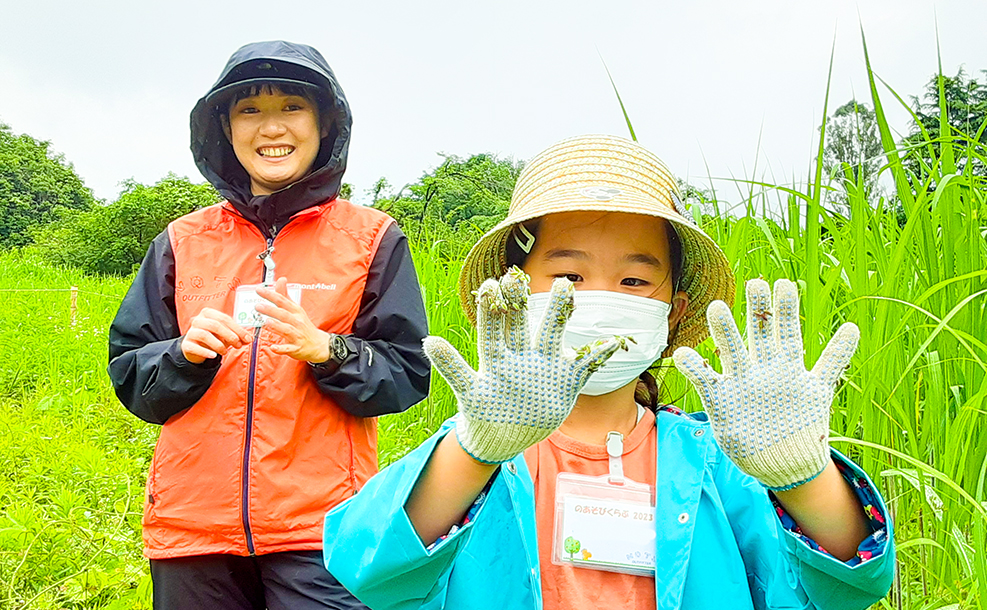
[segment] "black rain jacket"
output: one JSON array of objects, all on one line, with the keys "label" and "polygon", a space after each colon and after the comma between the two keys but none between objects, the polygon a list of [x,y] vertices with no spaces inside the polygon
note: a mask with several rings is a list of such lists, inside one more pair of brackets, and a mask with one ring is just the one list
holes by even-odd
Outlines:
[{"label": "black rain jacket", "polygon": [[[318,51],[305,45],[274,41],[245,45],[232,56],[218,81],[196,105],[191,114],[191,149],[201,173],[242,216],[257,226],[265,235],[272,236],[297,212],[338,197],[346,164],[352,120],[347,101],[330,67]],[[403,411],[424,398],[429,391],[430,367],[420,345],[428,331],[420,288],[406,237],[394,223],[386,229],[370,268],[358,316],[346,341],[350,355],[338,368],[310,367],[320,387],[350,414],[366,417]],[[219,367],[221,356],[197,365],[184,358],[175,305],[175,262],[167,230],[154,239],[109,331],[109,373],[118,398],[131,412],[147,422],[162,424],[176,414],[194,405],[209,387]],[[227,98],[214,99],[231,84],[260,73],[259,67],[276,79],[304,80],[316,86],[321,120],[331,122],[312,170],[305,178],[269,195],[252,196],[249,179],[224,133],[220,117],[228,108]]]}]

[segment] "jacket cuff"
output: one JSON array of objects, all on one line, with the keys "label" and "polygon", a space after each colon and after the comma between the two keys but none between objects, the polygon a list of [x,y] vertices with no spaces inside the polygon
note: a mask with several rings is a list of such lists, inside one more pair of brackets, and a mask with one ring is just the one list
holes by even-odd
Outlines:
[{"label": "jacket cuff", "polygon": [[427,547],[426,551],[431,552],[437,548],[442,543],[462,531],[476,519],[480,510],[485,504],[486,498],[491,486],[496,478],[496,474],[489,479],[481,492],[477,497],[460,522],[452,526],[447,534],[444,535]]},{"label": "jacket cuff", "polygon": [[[449,576],[449,569],[461,545],[467,541],[472,528],[468,525],[431,548],[426,549],[411,522],[404,507],[413,489],[438,443],[452,427],[448,420],[438,432],[402,459],[390,465],[368,481],[359,493],[330,510],[324,521],[323,556],[326,567],[341,583],[362,601],[372,607],[393,599],[393,592],[388,588],[398,581],[406,585],[405,593],[408,599],[424,600],[441,588]],[[381,507],[388,507],[386,513],[381,513]]]},{"label": "jacket cuff", "polygon": [[181,348],[181,344],[184,338],[184,335],[172,340],[165,353],[174,364],[176,368],[185,369],[192,379],[196,378],[196,371],[201,371],[201,379],[211,379],[220,367],[222,360],[221,355],[208,359],[201,363],[193,363],[186,358]]},{"label": "jacket cuff", "polygon": [[317,381],[330,380],[334,374],[344,365],[352,360],[359,358],[359,346],[351,335],[340,334],[346,345],[348,353],[344,360],[340,362],[334,359],[330,349],[330,358],[324,362],[316,363],[309,362],[309,367]]},{"label": "jacket cuff", "polygon": [[432,454],[439,443],[447,434],[455,434],[455,419],[451,418],[445,422],[440,429],[429,441],[430,445],[427,449],[428,456],[424,459],[422,467],[400,498],[400,508],[398,520],[402,523],[401,528],[406,524],[412,535],[411,537],[417,544],[408,549],[421,557],[441,553],[446,546],[458,546],[468,535],[474,522],[479,515],[484,505],[489,490],[497,476],[497,472],[492,476],[460,522],[452,526],[449,532],[425,547],[410,521],[405,508],[411,494]]},{"label": "jacket cuff", "polygon": [[895,553],[893,539],[893,528],[886,505],[876,487],[864,471],[838,451],[831,449],[832,457],[841,474],[854,490],[866,514],[871,534],[860,543],[855,557],[843,563],[826,551],[813,540],[803,534],[795,522],[772,495],[772,499],[779,519],[778,524],[785,533],[782,540],[789,552],[800,561],[803,574],[807,572],[827,574],[838,578],[847,584],[863,590],[873,591],[882,596],[890,587],[894,571]]}]

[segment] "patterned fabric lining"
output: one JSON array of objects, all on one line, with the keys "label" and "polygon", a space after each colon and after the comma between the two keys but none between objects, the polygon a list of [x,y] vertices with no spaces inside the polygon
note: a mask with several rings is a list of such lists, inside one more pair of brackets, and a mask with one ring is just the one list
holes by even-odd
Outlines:
[{"label": "patterned fabric lining", "polygon": [[[879,504],[876,494],[864,478],[858,477],[850,467],[839,460],[834,460],[842,476],[852,487],[860,502],[867,517],[871,534],[861,542],[854,557],[845,562],[849,566],[855,566],[883,553],[887,544],[887,528],[884,516],[880,512],[878,508]],[[772,493],[771,499],[783,527],[797,537],[811,548],[821,553],[831,556],[825,549],[803,533],[796,522],[784,509]]]}]

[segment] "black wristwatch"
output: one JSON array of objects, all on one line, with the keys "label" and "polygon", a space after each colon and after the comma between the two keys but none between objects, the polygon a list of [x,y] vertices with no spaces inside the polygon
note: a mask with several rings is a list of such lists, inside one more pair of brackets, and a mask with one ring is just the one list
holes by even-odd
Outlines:
[{"label": "black wristwatch", "polygon": [[330,355],[329,359],[324,362],[318,363],[313,363],[312,366],[322,369],[330,369],[334,370],[340,366],[350,355],[350,351],[343,336],[333,333],[329,333],[329,338],[328,342]]}]

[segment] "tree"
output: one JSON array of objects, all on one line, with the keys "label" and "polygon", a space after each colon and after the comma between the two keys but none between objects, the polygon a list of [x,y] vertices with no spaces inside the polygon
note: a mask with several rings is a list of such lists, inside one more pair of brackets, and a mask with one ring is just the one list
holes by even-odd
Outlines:
[{"label": "tree", "polygon": [[863,188],[866,200],[872,201],[879,194],[878,177],[883,161],[884,152],[880,139],[876,114],[864,104],[852,99],[837,109],[827,121],[823,159],[823,170],[843,188],[830,195],[830,202],[839,207],[848,208],[848,192],[855,188]]},{"label": "tree", "polygon": [[138,267],[151,241],[174,219],[200,208],[216,203],[221,197],[209,184],[194,185],[187,178],[169,175],[151,187],[132,181],[126,182],[124,191],[116,201],[106,206],[97,206],[82,212],[72,210],[63,212],[58,220],[34,231],[35,247],[45,258],[54,263],[80,267],[90,273],[127,274]]},{"label": "tree", "polygon": [[415,183],[407,185],[395,194],[388,194],[389,185],[383,178],[377,182],[372,190],[374,206],[388,213],[396,219],[406,232],[421,231],[425,225],[438,222],[454,229],[480,233],[492,227],[506,215],[512,192],[522,165],[511,159],[501,159],[489,154],[478,154],[465,159],[452,155],[443,155],[443,163],[433,171],[425,174]]},{"label": "tree", "polygon": [[580,541],[570,536],[564,540],[564,549],[570,556],[570,560],[573,559],[574,554],[580,551],[581,545]]},{"label": "tree", "polygon": [[93,195],[63,156],[54,154],[49,150],[50,142],[37,140],[25,134],[16,136],[6,124],[0,123],[0,247],[17,247],[30,243],[29,230],[33,227],[42,226],[55,220],[63,210],[89,210],[94,204]]},{"label": "tree", "polygon": [[940,108],[939,75],[933,75],[926,85],[922,96],[912,96],[912,105],[917,120],[913,121],[909,135],[902,143],[913,148],[904,160],[905,167],[920,180],[928,176],[937,163],[941,153],[940,137],[950,136],[954,149],[979,148],[979,155],[956,155],[956,170],[962,174],[969,164],[971,173],[978,176],[987,177],[987,155],[984,150],[987,140],[987,70],[980,70],[986,80],[982,83],[975,78],[968,78],[961,67],[955,77],[942,76],[943,99],[950,130],[948,134],[942,134],[940,128]]}]

